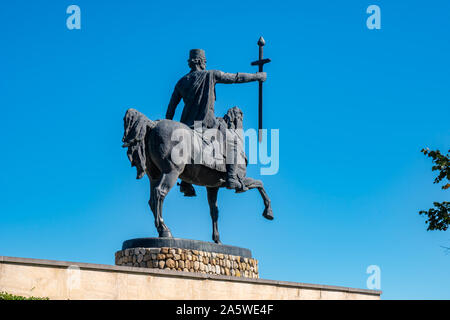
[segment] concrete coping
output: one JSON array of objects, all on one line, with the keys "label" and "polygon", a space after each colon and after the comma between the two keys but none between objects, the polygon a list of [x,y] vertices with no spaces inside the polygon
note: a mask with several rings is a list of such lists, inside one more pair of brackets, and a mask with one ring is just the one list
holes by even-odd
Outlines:
[{"label": "concrete coping", "polygon": [[245,278],[219,275],[196,273],[159,269],[136,267],[120,266],[99,264],[74,262],[51,260],[27,258],[0,256],[0,263],[17,264],[40,266],[59,268],[67,268],[76,266],[81,269],[102,271],[107,272],[119,272],[141,274],[145,274],[157,276],[177,277],[204,280],[229,281],[265,285],[272,285],[284,287],[291,287],[305,289],[311,289],[331,291],[336,291],[361,294],[380,296],[383,291],[376,290],[362,289],[345,287],[328,285],[313,284],[274,280]]}]

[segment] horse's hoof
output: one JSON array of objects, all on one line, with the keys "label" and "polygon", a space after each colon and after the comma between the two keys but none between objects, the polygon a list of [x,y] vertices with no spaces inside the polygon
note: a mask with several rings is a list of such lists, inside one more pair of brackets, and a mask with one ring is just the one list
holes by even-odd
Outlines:
[{"label": "horse's hoof", "polygon": [[170,230],[165,230],[159,233],[159,237],[164,238],[173,238],[172,234],[171,234]]},{"label": "horse's hoof", "polygon": [[273,213],[271,208],[266,208],[263,213],[263,217],[269,220],[273,220],[274,218]]},{"label": "horse's hoof", "polygon": [[235,193],[243,193],[249,190],[248,188],[244,187],[242,188],[237,189],[236,188]]}]

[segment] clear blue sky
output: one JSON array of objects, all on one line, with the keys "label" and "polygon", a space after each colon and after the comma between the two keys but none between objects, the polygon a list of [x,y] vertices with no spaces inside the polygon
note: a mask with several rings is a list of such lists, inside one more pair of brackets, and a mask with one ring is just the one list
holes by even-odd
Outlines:
[{"label": "clear blue sky", "polygon": [[[277,175],[260,177],[258,164],[249,168],[249,176],[263,179],[273,204],[275,220],[271,222],[262,218],[263,205],[257,190],[238,195],[225,189],[219,193],[219,226],[223,243],[251,248],[260,265],[262,278],[366,288],[366,267],[375,264],[381,267],[381,287],[385,299],[433,298],[450,300],[450,257],[440,246],[450,246],[450,234],[446,232],[427,232],[424,217],[418,215],[418,210],[430,208],[433,201],[448,201],[448,194],[432,183],[431,162],[419,152],[422,147],[438,148],[443,151],[450,147],[450,59],[450,1],[381,1],[146,1],[55,1],[2,1],[0,5],[0,93],[2,150],[0,160],[0,255],[113,264],[114,253],[127,238],[157,236],[148,204],[149,187],[147,179],[137,181],[121,144],[124,110],[133,106],[154,120],[164,117],[172,89],[178,79],[188,71],[186,61],[189,49],[200,47],[206,50],[209,68],[232,72],[254,72],[249,63],[257,58],[256,40],[262,34],[267,42],[265,53],[273,62],[267,66],[268,79],[265,85],[265,127],[280,129],[280,169]],[[174,188],[167,198],[164,210],[165,220],[175,236],[209,241],[212,233],[205,189],[197,188],[198,198],[185,198]],[[245,128],[257,124],[257,84],[217,86],[216,115],[223,115],[229,106],[238,105],[245,111]],[[381,6],[382,30],[367,30],[365,9],[372,4]],[[66,29],[66,9],[71,3],[81,6],[82,30]]]}]

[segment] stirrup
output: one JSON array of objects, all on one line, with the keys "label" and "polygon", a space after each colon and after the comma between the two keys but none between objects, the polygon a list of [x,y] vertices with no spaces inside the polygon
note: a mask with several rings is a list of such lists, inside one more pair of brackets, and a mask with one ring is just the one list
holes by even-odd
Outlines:
[{"label": "stirrup", "polygon": [[[184,184],[182,183],[178,183],[178,184],[180,187],[180,192],[184,193],[184,196],[187,197],[195,197],[196,195],[196,193],[194,188],[192,185],[185,182]],[[190,189],[189,187],[190,185]]]}]

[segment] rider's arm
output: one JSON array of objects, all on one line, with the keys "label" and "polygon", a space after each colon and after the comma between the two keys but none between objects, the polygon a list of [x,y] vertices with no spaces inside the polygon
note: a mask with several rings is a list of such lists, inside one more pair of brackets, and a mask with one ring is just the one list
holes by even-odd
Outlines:
[{"label": "rider's arm", "polygon": [[215,79],[217,83],[228,83],[226,84],[235,83],[243,83],[255,81],[265,81],[266,79],[266,73],[264,72],[250,73],[227,73],[220,71],[215,71]]},{"label": "rider's arm", "polygon": [[179,103],[181,99],[181,96],[177,88],[178,87],[175,87],[168,106],[166,114],[166,119],[168,119],[172,120],[174,116],[176,108]]}]

